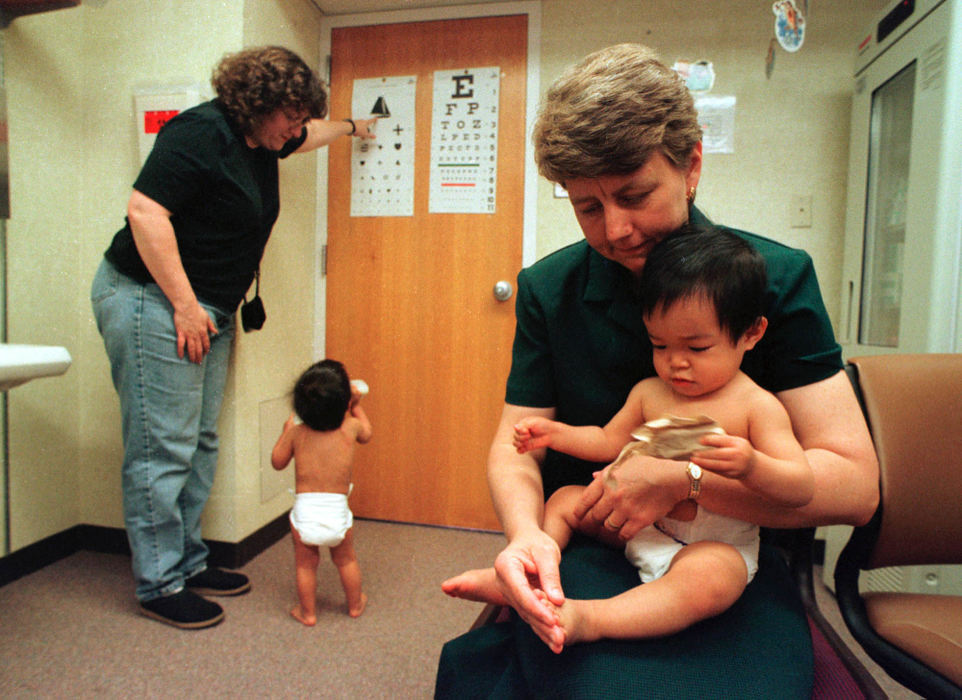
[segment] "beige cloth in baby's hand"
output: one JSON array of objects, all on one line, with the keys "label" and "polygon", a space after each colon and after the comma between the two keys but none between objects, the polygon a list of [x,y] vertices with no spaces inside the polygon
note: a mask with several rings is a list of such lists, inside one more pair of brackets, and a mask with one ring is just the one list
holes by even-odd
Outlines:
[{"label": "beige cloth in baby's hand", "polygon": [[706,434],[726,434],[717,422],[704,415],[693,418],[687,418],[670,415],[647,422],[632,432],[632,437],[636,440],[627,444],[613,463],[613,468],[635,454],[639,454],[682,461],[689,460],[693,452],[710,448],[699,443],[699,439]]}]

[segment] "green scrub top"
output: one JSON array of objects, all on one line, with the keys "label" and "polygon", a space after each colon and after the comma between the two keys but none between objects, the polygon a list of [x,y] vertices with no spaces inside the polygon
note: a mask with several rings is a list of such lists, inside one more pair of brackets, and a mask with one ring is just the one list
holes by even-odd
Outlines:
[{"label": "green scrub top", "polygon": [[[550,255],[518,274],[517,319],[511,370],[507,383],[506,402],[514,405],[556,409],[557,420],[576,425],[605,425],[623,405],[631,388],[641,379],[655,375],[651,348],[638,303],[632,293],[632,275],[624,267],[599,255],[583,239]],[[745,357],[741,368],[763,388],[776,393],[826,379],[842,369],[841,347],[836,342],[809,254],[754,234],[731,229],[754,246],[766,260],[769,282],[764,311],[769,323],[765,336]],[[604,465],[586,462],[549,450],[542,468],[546,496],[564,484],[590,482],[592,472]],[[706,226],[712,223],[693,206],[689,215],[693,224]]]},{"label": "green scrub top", "polygon": [[[483,626],[444,644],[439,664],[434,699],[563,697],[568,698],[725,698],[811,698],[813,679],[812,643],[803,608],[785,563],[774,549],[762,546],[758,573],[737,602],[722,614],[667,637],[629,641],[607,640],[567,647],[561,655],[552,654],[517,615],[499,624]],[[506,398],[511,405],[557,408],[558,419],[575,424],[604,425],[622,406],[632,385],[654,373],[649,342],[631,290],[631,276],[624,268],[599,256],[583,241],[552,254],[519,274],[516,336]],[[765,338],[744,358],[743,369],[762,386],[775,392],[809,384],[834,375],[843,365],[822,301],[811,261],[805,253],[752,234],[737,231],[760,251],[768,264],[769,286],[766,303],[769,326]],[[568,596],[579,599],[609,598],[639,584],[638,574],[622,553],[577,534],[565,549],[560,566],[562,586]],[[562,484],[587,482],[596,466],[549,450],[542,468],[546,495]],[[693,208],[691,222],[704,225],[710,222]]]}]

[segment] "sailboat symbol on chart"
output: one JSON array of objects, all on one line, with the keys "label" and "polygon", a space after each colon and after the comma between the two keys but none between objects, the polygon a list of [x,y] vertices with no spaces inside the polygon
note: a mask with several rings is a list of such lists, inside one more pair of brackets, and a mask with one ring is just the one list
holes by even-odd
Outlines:
[{"label": "sailboat symbol on chart", "polygon": [[370,112],[371,116],[384,118],[392,116],[388,108],[385,100],[383,96],[379,96],[376,101]]}]

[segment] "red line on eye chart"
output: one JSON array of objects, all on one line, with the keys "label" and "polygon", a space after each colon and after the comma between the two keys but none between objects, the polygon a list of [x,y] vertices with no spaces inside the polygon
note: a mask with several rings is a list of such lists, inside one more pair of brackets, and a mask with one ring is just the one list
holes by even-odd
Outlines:
[{"label": "red line on eye chart", "polygon": [[[449,187],[472,188],[476,187],[478,185],[473,182],[465,182],[443,181],[440,184],[442,188]],[[438,168],[477,168],[479,164],[473,163],[439,163]]]}]

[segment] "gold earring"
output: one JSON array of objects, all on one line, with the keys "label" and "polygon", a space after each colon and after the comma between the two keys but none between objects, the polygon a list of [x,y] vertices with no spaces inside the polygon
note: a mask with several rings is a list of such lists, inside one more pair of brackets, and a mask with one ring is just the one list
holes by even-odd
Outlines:
[{"label": "gold earring", "polygon": [[689,188],[687,195],[687,201],[690,205],[694,201],[696,192],[696,188],[697,187],[693,186]]}]

